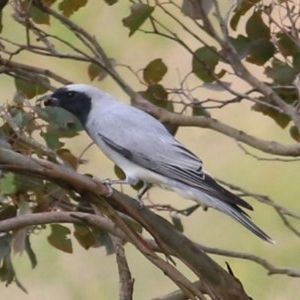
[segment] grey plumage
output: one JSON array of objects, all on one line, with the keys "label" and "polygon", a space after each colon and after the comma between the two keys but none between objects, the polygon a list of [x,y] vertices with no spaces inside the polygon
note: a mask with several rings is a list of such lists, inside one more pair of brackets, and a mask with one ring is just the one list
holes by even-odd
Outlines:
[{"label": "grey plumage", "polygon": [[253,223],[243,209],[253,209],[249,204],[220,185],[209,175],[202,170],[202,161],[172,136],[161,123],[147,113],[117,100],[108,94],[94,87],[83,84],[71,84],[57,90],[45,100],[45,105],[62,107],[77,116],[92,139],[107,156],[125,172],[127,182],[132,184],[140,180],[174,191],[183,196],[205,206],[212,207],[231,216],[259,237],[273,244],[273,240]]}]

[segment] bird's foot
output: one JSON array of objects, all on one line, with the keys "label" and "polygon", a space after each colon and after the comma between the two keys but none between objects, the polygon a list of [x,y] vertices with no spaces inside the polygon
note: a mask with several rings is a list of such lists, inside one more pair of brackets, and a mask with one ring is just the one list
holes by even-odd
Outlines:
[{"label": "bird's foot", "polygon": [[104,196],[108,198],[112,196],[113,192],[113,188],[110,186],[112,185],[111,180],[107,179],[105,180],[101,180],[98,178],[94,176],[93,175],[93,180],[97,183],[101,183],[105,185],[107,187],[108,191],[106,195]]},{"label": "bird's foot", "polygon": [[137,197],[135,199],[137,200],[138,204],[138,210],[142,210],[145,206],[144,202],[143,202],[142,198],[138,197],[140,196],[138,194]]},{"label": "bird's foot", "polygon": [[152,187],[152,184],[144,182],[144,185],[143,186],[138,193],[136,199],[138,201],[139,205],[138,209],[140,210],[144,208],[144,206],[145,206],[143,201],[142,198],[147,191]]},{"label": "bird's foot", "polygon": [[108,179],[100,180],[101,182],[102,183],[106,185],[110,185],[111,187],[111,185],[120,184],[128,184],[127,180],[114,179],[106,178]]},{"label": "bird's foot", "polygon": [[98,178],[94,176],[93,179],[94,181],[99,182],[100,182],[106,186],[108,190],[108,192],[106,196],[107,197],[111,197],[113,193],[113,190],[112,185],[117,184],[126,184],[128,183],[124,180],[113,180],[108,178],[103,180],[101,180]]},{"label": "bird's foot", "polygon": [[108,198],[111,197],[113,193],[113,189],[110,184],[106,183],[103,184],[107,187],[108,191],[107,195],[104,195]]}]

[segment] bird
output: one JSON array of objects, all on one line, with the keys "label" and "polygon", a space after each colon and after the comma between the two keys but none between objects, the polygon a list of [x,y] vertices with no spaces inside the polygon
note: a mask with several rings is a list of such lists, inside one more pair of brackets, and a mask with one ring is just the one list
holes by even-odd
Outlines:
[{"label": "bird", "polygon": [[276,243],[265,232],[252,222],[249,215],[245,210],[253,210],[252,206],[247,202],[222,186],[208,173],[203,170],[203,161],[176,139],[161,122],[149,114],[129,104],[120,101],[108,93],[88,84],[76,83],[61,87],[45,97],[43,101],[44,106],[59,107],[73,114],[78,119],[89,136],[108,158],[124,171],[126,178],[123,183],[134,184],[140,181],[146,183],[146,187],[154,185],[173,191],[183,197],[194,201],[204,207],[210,207],[228,215],[237,221],[261,239],[270,243]]}]

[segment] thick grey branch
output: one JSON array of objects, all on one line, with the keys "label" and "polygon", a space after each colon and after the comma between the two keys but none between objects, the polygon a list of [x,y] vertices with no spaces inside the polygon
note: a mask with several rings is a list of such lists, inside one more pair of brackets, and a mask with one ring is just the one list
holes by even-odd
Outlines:
[{"label": "thick grey branch", "polygon": [[120,238],[125,239],[125,237],[121,230],[115,227],[113,223],[109,219],[99,216],[87,213],[75,212],[64,212],[57,211],[53,212],[47,212],[30,214],[24,215],[20,215],[13,218],[7,219],[0,221],[0,232],[7,232],[13,230],[13,231],[29,226],[46,224],[61,223],[86,224],[100,228]]}]

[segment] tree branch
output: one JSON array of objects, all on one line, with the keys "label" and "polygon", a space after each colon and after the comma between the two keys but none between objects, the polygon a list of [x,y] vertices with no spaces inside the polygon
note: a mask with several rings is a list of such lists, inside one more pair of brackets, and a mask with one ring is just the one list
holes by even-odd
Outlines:
[{"label": "tree branch", "polygon": [[129,197],[114,190],[113,194],[110,198],[106,198],[107,192],[107,186],[95,182],[90,178],[78,174],[71,170],[44,160],[30,158],[7,149],[0,148],[0,166],[3,171],[9,171],[28,175],[49,180],[63,187],[71,188],[84,196],[85,200],[89,201],[94,204],[114,222],[124,233],[129,241],[135,245],[144,255],[148,259],[158,267],[178,285],[187,295],[193,299],[197,297],[204,300],[204,297],[175,267],[159,258],[128,225],[128,224],[117,215],[115,209],[125,213],[143,226],[154,238],[160,247],[167,256],[175,252],[176,256],[186,264],[202,281],[205,287],[206,293],[214,299],[228,299],[232,300],[245,299],[249,299],[240,283],[217,264],[182,234],[175,230],[171,224],[145,207],[141,210],[137,201]]},{"label": "tree branch", "polygon": [[116,254],[116,259],[118,267],[119,277],[119,300],[131,300],[133,295],[133,288],[134,280],[131,275],[125,254],[125,252],[121,239],[111,235],[111,236],[114,246]]},{"label": "tree branch", "polygon": [[[114,225],[112,221],[104,217],[103,217],[89,213],[73,212],[65,212],[56,211],[52,212],[35,213],[24,215],[19,215],[13,218],[7,219],[0,221],[0,232],[16,231],[25,227],[57,223],[67,223],[80,224],[90,226],[104,230],[117,237],[124,242],[128,242],[128,240],[122,231]],[[209,247],[198,243],[194,243],[195,246],[207,253],[222,256],[242,259],[251,261],[259,265],[267,270],[269,275],[287,275],[291,277],[300,277],[300,269],[289,267],[279,267],[274,265],[265,259],[252,254],[234,251]],[[140,235],[149,248],[156,252],[162,252],[162,250],[156,242],[152,239],[146,239]],[[173,251],[169,254],[176,256],[176,252]],[[201,290],[203,291],[203,286]]]},{"label": "tree branch", "polygon": [[237,129],[219,121],[219,120],[204,116],[188,116],[170,112],[163,109],[159,108],[145,100],[141,98],[135,98],[135,100],[138,104],[137,106],[143,110],[153,115],[162,122],[165,123],[183,127],[198,127],[210,129],[223,134],[245,144],[262,151],[266,153],[282,156],[290,156],[295,157],[300,156],[300,144],[284,145],[277,142],[273,141],[264,140]]}]

